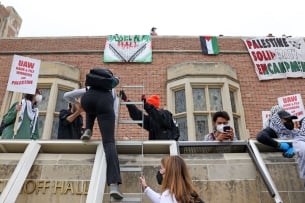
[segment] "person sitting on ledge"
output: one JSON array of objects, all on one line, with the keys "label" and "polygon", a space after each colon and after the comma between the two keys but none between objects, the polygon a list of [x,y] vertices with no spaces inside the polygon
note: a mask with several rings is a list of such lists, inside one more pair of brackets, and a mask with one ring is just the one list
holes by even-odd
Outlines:
[{"label": "person sitting on ledge", "polygon": [[292,145],[286,142],[279,142],[275,139],[285,139],[283,140],[292,139],[299,134],[299,129],[295,129],[294,126],[293,119],[297,119],[297,116],[294,116],[284,110],[281,110],[276,113],[275,113],[270,117],[269,126],[265,128],[258,133],[256,138],[259,142],[268,146],[270,146],[280,150],[283,151],[283,156],[287,158],[291,158],[295,155]]}]

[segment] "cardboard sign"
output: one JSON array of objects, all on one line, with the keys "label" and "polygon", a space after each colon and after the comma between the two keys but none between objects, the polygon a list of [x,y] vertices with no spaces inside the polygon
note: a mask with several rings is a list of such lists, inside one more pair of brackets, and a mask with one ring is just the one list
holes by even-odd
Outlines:
[{"label": "cardboard sign", "polygon": [[11,70],[7,86],[7,90],[10,91],[24,93],[31,94],[35,94],[36,89],[37,85],[41,61],[39,60],[34,59],[17,55],[14,55],[12,63]]}]

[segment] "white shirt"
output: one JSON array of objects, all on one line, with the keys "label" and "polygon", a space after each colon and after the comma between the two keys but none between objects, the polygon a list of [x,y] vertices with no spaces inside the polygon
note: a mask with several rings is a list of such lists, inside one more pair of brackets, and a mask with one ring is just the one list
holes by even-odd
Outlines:
[{"label": "white shirt", "polygon": [[150,200],[154,203],[177,203],[176,199],[175,198],[173,194],[172,196],[169,192],[169,190],[165,190],[162,194],[156,192],[149,187],[147,187],[144,191],[144,192]]}]

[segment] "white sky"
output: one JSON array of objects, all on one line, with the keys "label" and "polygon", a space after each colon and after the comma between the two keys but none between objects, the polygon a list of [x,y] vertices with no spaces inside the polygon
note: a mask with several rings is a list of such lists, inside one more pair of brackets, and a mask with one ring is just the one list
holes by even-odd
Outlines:
[{"label": "white sky", "polygon": [[305,37],[305,13],[303,4],[301,0],[291,0],[287,1],[281,0],[258,0],[254,1],[240,0],[157,0],[152,1],[144,0],[88,0],[84,1],[70,0],[0,0],[4,6],[13,6],[23,20],[19,36],[20,37],[61,36],[102,36],[116,34],[128,35],[141,34],[149,34],[151,28],[156,26],[158,35],[181,36],[217,35],[222,34],[225,36],[265,36],[271,33],[275,36],[290,35],[294,37]]}]

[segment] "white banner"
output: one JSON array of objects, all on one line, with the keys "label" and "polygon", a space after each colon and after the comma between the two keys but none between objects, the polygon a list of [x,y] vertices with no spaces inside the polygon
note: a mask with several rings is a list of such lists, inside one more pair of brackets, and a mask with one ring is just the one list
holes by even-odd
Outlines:
[{"label": "white banner", "polygon": [[12,63],[11,70],[7,86],[7,90],[10,91],[24,93],[31,94],[35,94],[36,89],[37,85],[41,61],[27,57],[20,56],[18,55],[14,55]]},{"label": "white banner", "polygon": [[151,63],[152,61],[152,55],[151,36],[149,35],[111,35],[107,37],[106,45],[105,43],[104,57],[103,61],[106,62],[130,62]]},{"label": "white banner", "polygon": [[260,81],[261,80],[266,80],[284,78],[291,77],[295,78],[297,77],[301,77],[305,78],[305,44],[303,38],[291,38],[283,37],[279,38],[275,37],[265,37],[261,38],[243,39],[245,43],[252,60],[254,64],[256,73]]}]

